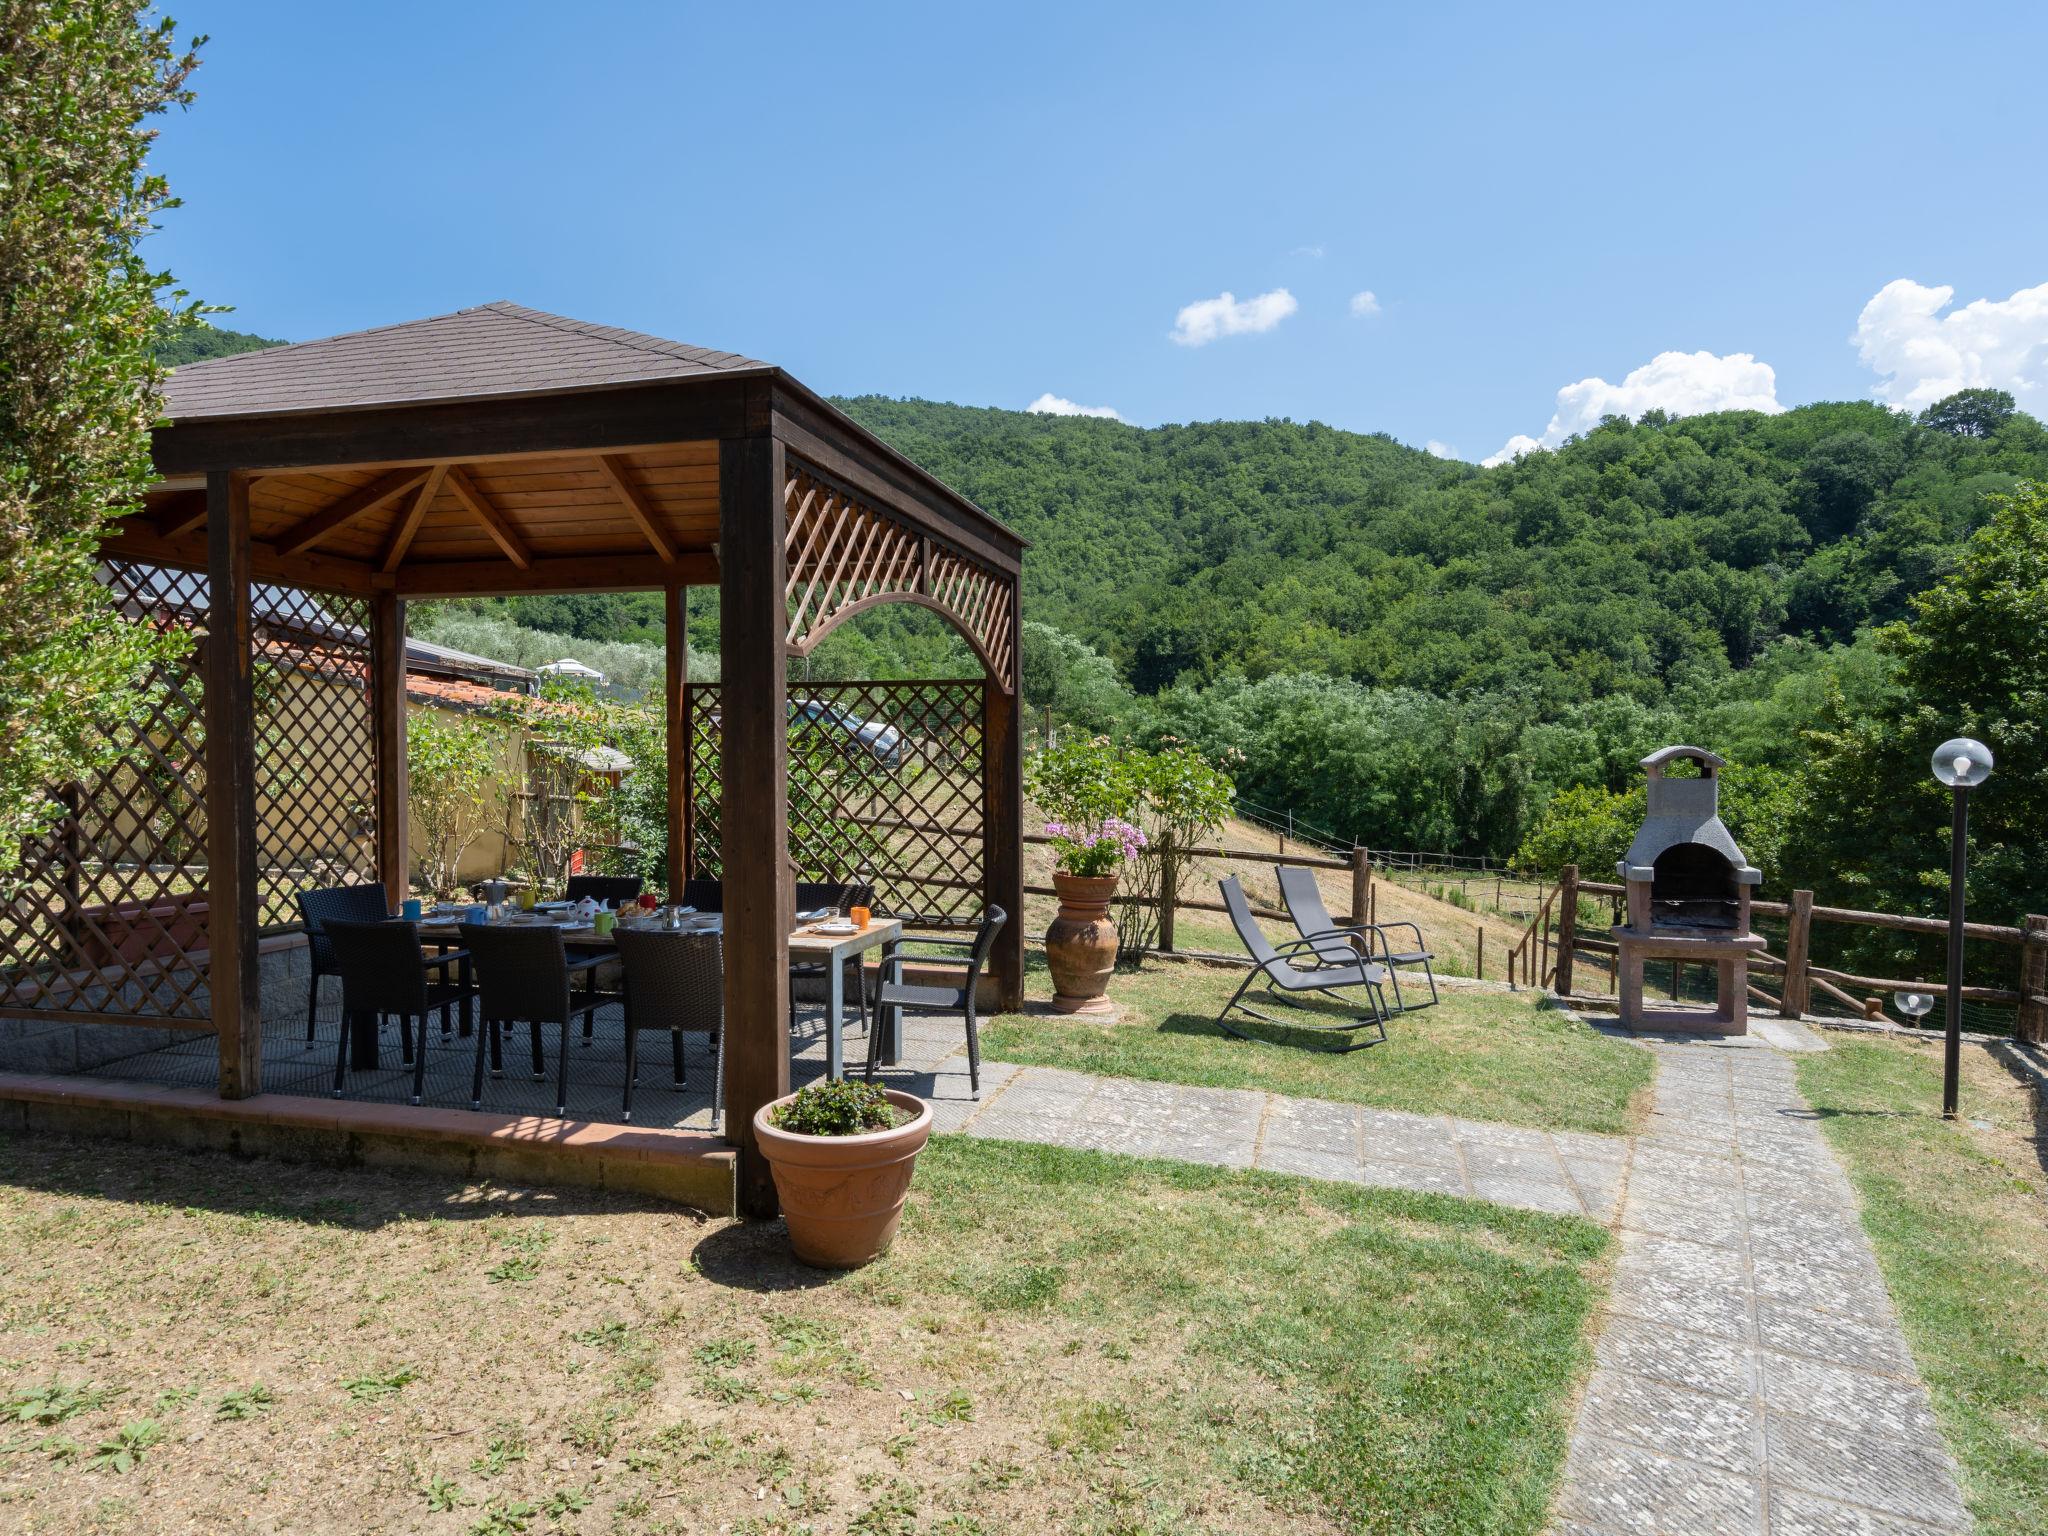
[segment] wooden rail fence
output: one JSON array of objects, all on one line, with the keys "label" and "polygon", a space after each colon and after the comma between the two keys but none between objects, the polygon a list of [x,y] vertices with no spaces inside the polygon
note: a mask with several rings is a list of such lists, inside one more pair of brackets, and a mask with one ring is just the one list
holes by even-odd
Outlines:
[{"label": "wooden rail fence", "polygon": [[[1812,891],[1795,889],[1789,902],[1753,901],[1752,915],[1786,920],[1785,955],[1753,958],[1751,968],[1778,977],[1778,996],[1752,985],[1751,992],[1786,1018],[1799,1019],[1812,1012],[1816,992],[1866,1019],[1881,1016],[1882,997],[1855,997],[1850,988],[1877,994],[1942,990],[1941,982],[1863,976],[1820,965],[1812,961],[1812,933],[1815,922],[1865,926],[1930,936],[1947,934],[1944,920],[1815,905]],[[1575,965],[1578,954],[1614,955],[1616,947],[1609,938],[1579,933],[1577,918],[1580,897],[1624,897],[1622,884],[1580,880],[1577,866],[1565,866],[1557,884],[1508,953],[1509,984],[1552,989],[1563,997],[1575,997]],[[2028,915],[2021,926],[1966,923],[1965,938],[2019,949],[2013,987],[1966,986],[1960,991],[1964,1001],[2016,1009],[2014,1036],[2035,1043],[2048,1043],[2048,916]],[[1682,967],[1674,966],[1673,993],[1679,991]]]}]

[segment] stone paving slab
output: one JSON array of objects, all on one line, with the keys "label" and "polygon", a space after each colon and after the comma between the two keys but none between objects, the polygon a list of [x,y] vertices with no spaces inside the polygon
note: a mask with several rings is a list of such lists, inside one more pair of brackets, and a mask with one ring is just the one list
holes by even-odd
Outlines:
[{"label": "stone paving slab", "polygon": [[1774,1050],[1775,1039],[1652,1042],[1659,1064],[1652,1121],[1630,1157],[1617,1225],[1620,1253],[1550,1532],[1555,1536],[1690,1536],[1726,1532],[1757,1536],[1925,1536],[1971,1529],[1954,1470],[1858,1218],[1852,1189],[1797,1092],[1791,1066],[1778,1050],[1812,1048],[1796,1034]]}]

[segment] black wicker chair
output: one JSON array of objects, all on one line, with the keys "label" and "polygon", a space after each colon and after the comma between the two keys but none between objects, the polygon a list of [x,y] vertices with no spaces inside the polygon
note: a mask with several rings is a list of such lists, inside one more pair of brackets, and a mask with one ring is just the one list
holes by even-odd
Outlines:
[{"label": "black wicker chair", "polygon": [[681,902],[701,913],[712,914],[722,914],[722,880],[703,878],[690,878],[685,881]]},{"label": "black wicker chair", "polygon": [[[529,1025],[534,1081],[546,1079],[541,1027],[558,1024],[561,1032],[556,1093],[556,1117],[566,1118],[568,1047],[572,1020],[580,1013],[588,1029],[596,1008],[610,999],[595,990],[593,973],[604,956],[571,954],[565,945],[561,930],[555,926],[499,927],[465,923],[460,930],[473,962],[479,994],[479,1025],[472,1088],[472,1109],[481,1109],[486,1041],[490,1047],[493,1076],[503,1074],[501,1029],[522,1021]],[[587,983],[582,995],[572,998],[571,982],[580,973]]]},{"label": "black wicker chair", "polygon": [[[854,906],[873,906],[873,890],[870,885],[859,883],[822,883],[798,882],[795,886],[794,908],[798,913],[836,906],[842,913]],[[864,957],[854,954],[843,962],[845,985],[855,1000],[863,1029],[870,1027]],[[792,964],[789,973],[792,981],[827,979],[825,962],[799,961]],[[796,1028],[798,1016],[797,998],[791,988],[790,1019],[792,1029]]]},{"label": "black wicker chair", "polygon": [[[343,1021],[339,1032],[333,1093],[335,1098],[343,1097],[354,1017],[398,1017],[406,1060],[414,1072],[411,1102],[417,1106],[422,1101],[427,1045],[427,1019],[430,1012],[441,1011],[446,1035],[450,1010],[462,1000],[463,988],[431,974],[466,958],[460,950],[429,958],[423,954],[417,924],[405,921],[357,922],[326,918],[323,930],[343,985]],[[420,1032],[416,1046],[410,1028],[416,1018]]]},{"label": "black wicker chair", "polygon": [[304,890],[297,893],[296,901],[307,937],[311,968],[306,1026],[306,1042],[314,1042],[321,981],[324,977],[341,975],[332,946],[325,933],[325,923],[332,921],[367,923],[382,921],[389,916],[386,888],[378,884]]},{"label": "black wicker chair", "polygon": [[630,1124],[638,1064],[637,1037],[644,1030],[667,1029],[671,1035],[674,1083],[679,1090],[687,1084],[684,1032],[703,1032],[709,1036],[717,1065],[714,1113],[721,1109],[723,1057],[715,1051],[722,1024],[723,979],[721,937],[717,934],[618,929],[614,935],[624,975],[625,1073],[621,1117]]},{"label": "black wicker chair", "polygon": [[[879,1025],[887,1010],[898,1007],[906,1012],[964,1014],[972,1093],[979,1098],[979,1054],[977,984],[1007,913],[991,904],[972,939],[917,938],[914,943],[967,951],[963,954],[905,956],[900,951],[884,962],[881,982],[874,1000],[876,1026],[870,1030],[866,1077],[871,1080],[878,1064],[885,1030]],[[907,984],[902,979],[905,961],[922,966],[963,967],[960,986]]]}]

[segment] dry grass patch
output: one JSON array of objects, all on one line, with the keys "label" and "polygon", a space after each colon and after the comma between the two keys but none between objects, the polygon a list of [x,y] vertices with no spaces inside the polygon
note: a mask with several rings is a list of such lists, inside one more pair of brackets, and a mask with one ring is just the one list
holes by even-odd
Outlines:
[{"label": "dry grass patch", "polygon": [[791,1263],[778,1225],[746,1227],[601,1196],[469,1188],[369,1171],[344,1175],[125,1147],[0,1142],[0,1402],[0,1527],[24,1531],[786,1532],[790,1533],[1536,1531],[1557,1472],[1604,1233],[1589,1225],[1462,1202],[947,1137],[926,1153],[898,1250],[868,1271],[833,1278]]}]

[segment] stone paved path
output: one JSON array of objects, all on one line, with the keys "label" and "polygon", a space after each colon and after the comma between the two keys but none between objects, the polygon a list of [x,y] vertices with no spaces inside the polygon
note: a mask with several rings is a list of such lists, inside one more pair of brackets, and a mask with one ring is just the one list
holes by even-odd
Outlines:
[{"label": "stone paved path", "polygon": [[1948,1455],[1859,1221],[1850,1187],[1793,1083],[1793,1061],[1759,1040],[1660,1044],[1652,1124],[1634,1146],[1619,1224],[1619,1255],[1596,1360],[1571,1443],[1555,1536],[1668,1533],[1672,1536],[1910,1536],[1970,1530]]}]

